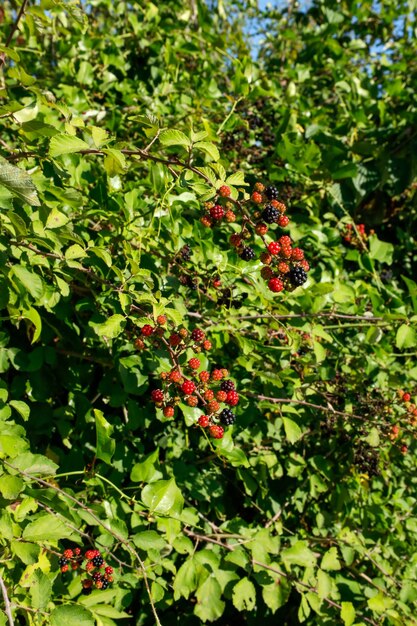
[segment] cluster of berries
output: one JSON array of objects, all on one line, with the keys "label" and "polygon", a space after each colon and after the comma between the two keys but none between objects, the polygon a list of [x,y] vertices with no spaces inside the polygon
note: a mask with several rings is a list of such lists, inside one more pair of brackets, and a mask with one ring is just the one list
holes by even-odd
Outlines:
[{"label": "cluster of berries", "polygon": [[162,388],[154,389],[151,393],[151,398],[157,407],[162,409],[163,415],[169,419],[175,416],[175,408],[179,403],[184,403],[191,407],[199,407],[204,410],[206,415],[199,417],[198,424],[204,428],[208,427],[212,437],[219,439],[223,437],[224,431],[223,426],[231,426],[235,420],[235,415],[230,408],[236,406],[239,401],[239,396],[235,388],[235,384],[229,378],[229,372],[221,367],[214,367],[211,372],[202,369],[200,358],[193,357],[184,362],[185,352],[190,349],[197,354],[203,349],[207,350],[211,348],[211,344],[205,337],[205,333],[200,329],[196,328],[189,334],[185,331],[171,334],[167,342],[167,347],[173,367],[170,371],[161,373]]},{"label": "cluster of berries", "polygon": [[76,570],[81,568],[84,562],[84,570],[87,575],[82,581],[82,594],[89,595],[94,588],[106,590],[113,581],[113,568],[106,564],[99,550],[95,549],[87,550],[83,556],[80,548],[77,547],[73,549],[66,549],[63,553],[59,560],[59,565],[61,573],[67,573],[69,569]]},{"label": "cluster of berries", "polygon": [[[287,208],[285,204],[278,199],[279,195],[278,189],[273,186],[265,186],[259,182],[255,185],[249,200],[241,202],[230,201],[230,188],[223,186],[218,190],[218,196],[216,202],[205,203],[205,213],[201,220],[204,225],[210,227],[224,219],[229,222],[233,222],[237,219],[235,214],[232,210],[235,204],[242,216],[242,224],[241,231],[233,233],[229,239],[230,243],[236,250],[241,259],[247,262],[254,260],[257,256],[253,247],[247,241],[257,234],[261,238],[266,250],[261,254],[260,258],[265,267],[262,268],[261,275],[267,281],[268,287],[272,292],[277,293],[284,290],[291,290],[305,283],[310,266],[305,259],[303,249],[294,246],[290,236],[282,236],[268,243],[267,234],[273,225],[283,228],[287,227],[290,220],[286,214]],[[246,203],[256,207],[252,214],[246,207]],[[222,202],[224,198],[229,199],[223,206]]]},{"label": "cluster of berries", "polygon": [[[204,205],[204,213],[200,220],[205,227],[213,227],[219,224],[223,221],[230,223],[236,222],[236,215],[233,210],[234,206],[232,202],[226,201],[224,205],[220,204],[220,199],[215,202],[208,201]],[[227,199],[231,197],[231,189],[226,185],[224,185],[219,188],[218,193],[219,198]]]},{"label": "cluster of berries", "polygon": [[[403,403],[405,409],[406,409],[408,416],[408,423],[413,427],[417,427],[417,405],[412,401],[411,394],[400,389],[397,393],[398,396]],[[402,448],[402,452],[405,453],[407,449],[403,450]]]},{"label": "cluster of berries", "polygon": [[135,339],[134,344],[137,350],[144,350],[147,346],[147,342],[151,341],[154,347],[160,347],[161,342],[174,351],[181,351],[188,347],[192,348],[197,353],[203,351],[209,351],[212,346],[211,342],[205,339],[205,334],[196,328],[191,334],[184,328],[179,329],[178,331],[169,333],[166,327],[167,323],[167,319],[165,315],[159,315],[156,319],[156,325],[150,324],[143,325],[140,330],[140,336]]},{"label": "cluster of berries", "polygon": [[356,230],[353,224],[346,224],[343,232],[342,233],[343,241],[353,247],[362,248],[364,243],[368,240],[368,236],[374,234],[374,230],[372,228],[369,232],[369,235],[366,233],[365,224],[361,223],[362,224],[356,224]]}]

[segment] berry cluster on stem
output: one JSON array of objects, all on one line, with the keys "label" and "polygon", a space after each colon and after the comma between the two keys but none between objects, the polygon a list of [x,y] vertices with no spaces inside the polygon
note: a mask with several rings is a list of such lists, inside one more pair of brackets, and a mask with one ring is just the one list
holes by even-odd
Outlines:
[{"label": "berry cluster on stem", "polygon": [[82,594],[89,595],[94,588],[106,590],[113,581],[113,568],[106,564],[99,550],[95,549],[89,549],[83,555],[80,548],[66,549],[59,559],[60,572],[64,574],[70,570],[81,570],[85,576],[82,580]]}]

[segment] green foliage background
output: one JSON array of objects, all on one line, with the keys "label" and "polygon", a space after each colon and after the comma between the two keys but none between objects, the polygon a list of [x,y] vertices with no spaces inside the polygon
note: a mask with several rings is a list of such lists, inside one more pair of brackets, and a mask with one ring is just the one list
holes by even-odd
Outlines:
[{"label": "green foliage background", "polygon": [[[313,3],[303,11],[295,3],[261,12],[254,1],[122,2],[112,0],[5,2],[0,9],[0,277],[0,547],[0,578],[3,601],[0,624],[105,625],[120,624],[300,624],[416,624],[417,548],[415,429],[396,393],[399,388],[415,393],[417,296],[416,271],[416,5],[414,1]],[[208,359],[229,369],[241,395],[237,423],[215,444],[201,435],[191,409],[169,421],[156,411],[149,394],[170,365],[164,350],[137,351],[133,344],[145,317],[166,314],[172,325],[206,330],[214,346]],[[259,277],[259,262],[243,263],[227,241],[236,225],[210,230],[199,224],[203,202],[225,181],[242,198],[257,180],[277,185],[289,205],[290,235],[305,251],[311,265],[307,284],[291,293],[272,295]],[[80,576],[59,574],[58,555],[69,545],[98,546],[116,570],[112,588],[82,597]],[[361,244],[349,247],[342,241],[346,225],[356,222],[375,232]],[[192,247],[191,262],[181,267],[172,260],[185,243]],[[197,291],[180,283],[181,271],[199,281]],[[254,58],[250,29],[259,30]],[[223,286],[216,292],[211,280],[219,274]]]}]

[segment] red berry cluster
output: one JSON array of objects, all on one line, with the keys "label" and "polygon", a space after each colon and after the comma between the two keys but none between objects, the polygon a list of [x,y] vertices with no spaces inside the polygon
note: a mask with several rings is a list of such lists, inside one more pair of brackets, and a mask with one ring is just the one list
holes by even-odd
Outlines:
[{"label": "red berry cluster", "polygon": [[[255,186],[249,200],[244,201],[230,200],[230,195],[223,192],[224,186],[218,190],[218,196],[216,200],[205,204],[205,213],[200,221],[206,226],[211,227],[225,220],[233,223],[236,219],[236,214],[231,210],[236,206],[242,220],[241,230],[232,234],[229,240],[231,245],[235,248],[241,259],[247,262],[255,259],[257,255],[248,241],[256,235],[260,236],[266,249],[260,257],[265,266],[261,272],[262,277],[267,281],[268,287],[272,292],[277,293],[285,289],[291,290],[305,283],[310,266],[304,257],[303,249],[294,246],[290,237],[285,235],[268,242],[266,238],[267,234],[274,225],[283,228],[288,226],[290,220],[286,214],[287,208],[285,204],[278,199],[279,195],[278,189],[273,186],[266,187],[258,181]],[[222,204],[224,198],[228,198],[227,202]],[[250,210],[255,204],[255,211]]]},{"label": "red berry cluster", "polygon": [[197,356],[184,360],[186,351],[191,349],[196,354],[200,353],[202,349],[207,350],[211,349],[211,344],[205,337],[205,332],[197,328],[189,334],[184,328],[171,334],[167,341],[167,349],[173,366],[170,371],[161,373],[162,388],[154,389],[151,393],[151,398],[157,407],[161,408],[165,417],[170,418],[174,417],[176,406],[180,403],[184,403],[191,407],[201,407],[206,414],[198,422],[199,426],[210,427],[210,434],[215,438],[222,438],[224,430],[219,423],[229,427],[235,420],[235,416],[230,409],[221,406],[234,407],[239,403],[239,396],[235,388],[235,384],[228,378],[229,373],[225,368],[215,367],[210,371],[201,369],[201,361]]},{"label": "red berry cluster", "polygon": [[106,590],[113,581],[113,568],[106,564],[99,550],[95,549],[87,550],[83,556],[80,548],[77,547],[73,549],[66,549],[63,553],[59,560],[60,571],[65,574],[69,569],[76,570],[80,569],[84,565],[84,571],[86,576],[82,581],[82,593],[86,595],[90,594],[93,588]]},{"label": "red berry cluster", "polygon": [[356,230],[353,224],[346,224],[343,232],[342,233],[343,241],[353,247],[359,248],[363,248],[363,244],[367,242],[368,236],[374,234],[374,230],[372,228],[367,234],[366,231],[365,224],[355,224]]}]

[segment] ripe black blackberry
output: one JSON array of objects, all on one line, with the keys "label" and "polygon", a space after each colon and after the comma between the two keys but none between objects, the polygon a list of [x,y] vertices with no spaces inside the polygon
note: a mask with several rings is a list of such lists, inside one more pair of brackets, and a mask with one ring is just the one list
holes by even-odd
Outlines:
[{"label": "ripe black blackberry", "polygon": [[83,587],[82,592],[83,595],[90,595],[92,592],[92,588],[87,587]]},{"label": "ripe black blackberry", "polygon": [[59,566],[62,567],[68,564],[69,562],[69,560],[68,559],[64,557],[60,557],[59,562]]},{"label": "ripe black blackberry", "polygon": [[242,251],[240,255],[240,258],[245,261],[249,261],[254,259],[256,255],[255,254],[254,250],[248,246],[244,246]]},{"label": "ripe black blackberry", "polygon": [[187,284],[191,289],[196,290],[198,289],[198,280],[189,276],[187,278]]},{"label": "ripe black blackberry", "polygon": [[226,379],[228,380],[223,380],[220,386],[220,388],[221,390],[227,392],[236,390],[235,389],[235,385],[232,380]]},{"label": "ripe black blackberry", "polygon": [[279,195],[279,193],[277,188],[273,186],[268,186],[265,190],[265,192],[264,192],[267,198],[270,200],[278,199]]},{"label": "ripe black blackberry", "polygon": [[106,580],[103,580],[101,589],[103,590],[107,589],[110,585],[109,581],[105,579]]},{"label": "ripe black blackberry", "polygon": [[181,248],[180,252],[181,256],[184,261],[189,261],[191,256],[191,249],[189,245],[185,245]]},{"label": "ripe black blackberry", "polygon": [[234,413],[229,409],[223,409],[221,413],[220,414],[220,420],[223,425],[228,426],[232,425],[235,421],[236,417]]},{"label": "ripe black blackberry", "polygon": [[99,556],[97,556],[92,559],[92,562],[95,567],[100,567],[104,562],[104,561],[103,557]]},{"label": "ripe black blackberry", "polygon": [[261,216],[263,221],[269,224],[272,224],[276,222],[280,215],[279,211],[274,207],[271,205],[267,205],[263,211]]},{"label": "ripe black blackberry", "polygon": [[295,287],[299,286],[303,284],[307,281],[307,275],[304,269],[298,266],[291,269],[288,275],[291,284]]}]

